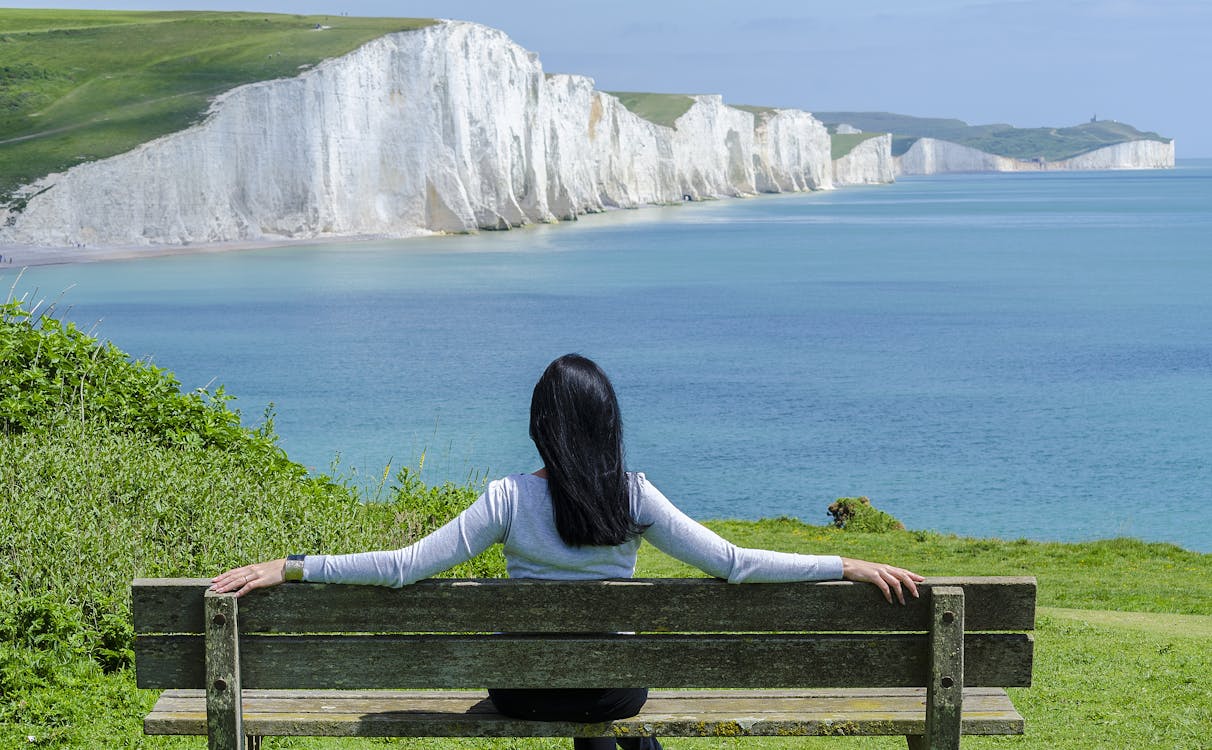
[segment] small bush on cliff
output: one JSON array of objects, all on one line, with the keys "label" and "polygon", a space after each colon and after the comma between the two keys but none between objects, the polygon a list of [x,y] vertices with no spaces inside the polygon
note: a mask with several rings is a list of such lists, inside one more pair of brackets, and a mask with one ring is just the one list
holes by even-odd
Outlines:
[{"label": "small bush on cliff", "polygon": [[828,507],[828,512],[833,518],[833,525],[840,529],[857,532],[878,533],[904,529],[904,524],[891,515],[874,507],[868,497],[846,497],[840,498]]}]

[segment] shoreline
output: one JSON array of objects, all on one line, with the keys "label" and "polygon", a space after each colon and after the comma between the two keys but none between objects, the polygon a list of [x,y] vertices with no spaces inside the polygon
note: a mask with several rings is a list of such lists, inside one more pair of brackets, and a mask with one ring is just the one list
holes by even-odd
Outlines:
[{"label": "shoreline", "polygon": [[[286,247],[328,242],[364,242],[393,239],[412,239],[413,237],[392,237],[358,235],[354,236],[315,237],[291,239],[244,240],[176,245],[105,245],[76,247],[29,245],[0,245],[0,272],[7,266],[15,268],[82,264],[190,255],[210,254]],[[415,235],[419,237],[433,235]]]},{"label": "shoreline", "polygon": [[[504,230],[480,229],[473,232],[448,233],[420,230],[410,235],[323,235],[294,238],[257,239],[181,244],[105,245],[77,247],[65,246],[0,243],[0,269],[80,264],[201,254],[209,254],[344,242],[353,243],[383,242],[438,237],[455,237],[502,233],[541,227],[568,225],[596,217],[640,212],[658,214],[661,209],[758,198],[800,197],[827,194],[837,190],[836,186],[830,189],[760,193],[749,195],[706,198],[688,203],[666,204],[648,204],[628,208],[609,207],[602,211],[582,214],[573,219],[548,223],[534,222]],[[903,175],[911,182],[976,174],[1022,174],[1014,173],[985,172],[981,173],[943,173],[928,175]],[[1212,163],[1212,157],[1176,159],[1175,168],[1202,168]],[[863,185],[846,187],[888,187],[897,183],[878,185]],[[1114,170],[1086,170],[1091,171],[1118,171]]]},{"label": "shoreline", "polygon": [[761,193],[750,195],[711,197],[685,203],[663,204],[656,203],[630,207],[609,207],[600,211],[588,211],[573,218],[549,222],[529,222],[503,230],[483,228],[466,232],[446,232],[418,229],[413,234],[391,235],[381,234],[321,235],[293,238],[257,239],[179,244],[67,246],[0,243],[0,269],[81,264],[178,256],[342,243],[403,242],[421,239],[470,237],[490,235],[506,235],[521,231],[576,225],[580,222],[611,216],[618,217],[638,213],[650,221],[660,221],[660,211],[691,206],[711,206],[728,201],[767,198],[816,196],[831,193],[832,189]]}]

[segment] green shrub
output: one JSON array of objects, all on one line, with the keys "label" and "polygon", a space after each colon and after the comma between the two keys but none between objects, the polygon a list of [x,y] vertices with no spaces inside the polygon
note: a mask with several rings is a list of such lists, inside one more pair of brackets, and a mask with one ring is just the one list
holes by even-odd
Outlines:
[{"label": "green shrub", "polygon": [[101,342],[79,330],[73,323],[64,323],[47,313],[37,314],[17,299],[0,306],[0,431],[9,434],[54,427],[65,418],[97,422],[117,431],[133,432],[162,445],[213,447],[241,452],[270,462],[283,470],[302,470],[278,448],[269,411],[264,425],[256,430],[242,426],[240,413],[229,408],[230,398],[221,386],[212,393],[202,389],[184,394],[172,373],[146,362],[134,361],[111,343]]},{"label": "green shrub", "polygon": [[[85,659],[103,673],[125,668],[132,660],[128,586],[134,577],[208,577],[230,567],[295,552],[338,553],[402,547],[440,525],[475,501],[475,489],[451,484],[427,488],[409,468],[398,472],[384,502],[365,502],[358,490],[324,476],[311,476],[279,450],[271,420],[256,431],[245,427],[222,391],[183,393],[170,372],[131,359],[111,344],[104,344],[47,314],[37,315],[20,303],[9,302],[0,311],[0,504],[0,644],[5,647],[6,692],[37,682],[40,665]],[[451,576],[503,576],[503,559],[498,549],[451,571]]]},{"label": "green shrub", "polygon": [[872,533],[882,533],[895,530],[904,530],[904,526],[900,521],[891,515],[872,506],[868,497],[846,497],[840,498],[828,507],[828,512],[833,518],[833,526],[848,531]]}]

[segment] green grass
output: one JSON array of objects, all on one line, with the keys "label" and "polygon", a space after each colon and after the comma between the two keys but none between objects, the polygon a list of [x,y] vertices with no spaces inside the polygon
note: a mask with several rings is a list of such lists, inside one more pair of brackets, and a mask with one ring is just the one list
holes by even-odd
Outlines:
[{"label": "green grass", "polygon": [[730,103],[729,107],[757,115],[772,113],[776,112],[778,110],[772,107],[752,105],[731,105]]},{"label": "green grass", "polygon": [[605,92],[619,99],[627,109],[642,118],[654,123],[668,127],[675,127],[676,120],[688,111],[695,101],[691,96],[679,94],[669,94],[634,92]]},{"label": "green grass", "polygon": [[[199,121],[215,95],[249,82],[297,75],[305,67],[348,52],[381,35],[423,27],[433,20],[206,12],[143,12],[0,9],[0,201],[21,185],[82,162],[111,156]],[[316,24],[332,27],[317,31]]]},{"label": "green grass", "polygon": [[[1212,615],[1147,614],[1127,609],[1146,605],[1158,610],[1207,609],[1212,578],[1212,556],[1179,551],[1171,546],[1121,541],[1080,544],[1048,544],[969,539],[916,533],[852,534],[787,520],[715,523],[710,526],[738,542],[795,551],[832,551],[895,560],[932,573],[1007,574],[1023,568],[1039,577],[1041,601],[1067,600],[1073,608],[1041,607],[1038,619],[1034,686],[1011,691],[1014,702],[1027,718],[1027,736],[1022,738],[965,738],[965,748],[1013,747],[1024,750],[1081,749],[1093,747],[1137,747],[1203,748],[1212,711],[1212,698],[1204,688],[1212,671]],[[202,748],[200,739],[140,738],[139,717],[149,709],[155,693],[135,690],[129,669],[107,674],[87,659],[76,659],[54,672],[53,684],[25,695],[34,705],[53,706],[68,723],[13,723],[0,727],[0,748],[27,735],[61,737],[64,746],[86,748],[111,736],[119,747]],[[266,748],[362,748],[381,744],[451,750],[478,748],[540,750],[553,744],[542,740],[355,740],[302,738],[273,740]],[[901,748],[902,738],[777,740],[751,738],[738,740],[670,740],[669,747],[705,750],[720,748],[775,750],[798,748]],[[637,574],[647,576],[699,574],[644,545]],[[1172,570],[1153,586],[1140,569]],[[1131,590],[1144,583],[1144,598]],[[1098,609],[1110,603],[1118,609]]]},{"label": "green grass", "polygon": [[[841,556],[892,561],[926,575],[1035,575],[1039,581],[1039,605],[1051,607],[1212,616],[1212,555],[1189,551],[1171,544],[1148,543],[1132,539],[1116,539],[1079,543],[1061,543],[1021,540],[975,539],[922,531],[904,531],[875,534],[854,533],[804,524],[793,519],[769,519],[756,522],[720,521],[711,524],[720,534],[742,546],[830,552]],[[645,563],[661,575],[697,575],[693,569],[656,553]]]},{"label": "green grass", "polygon": [[[204,748],[204,739],[143,737],[140,722],[157,695],[134,687],[127,584],[135,576],[205,576],[236,564],[299,550],[337,552],[400,546],[430,530],[473,501],[476,489],[449,485],[426,488],[412,471],[384,472],[373,501],[333,478],[309,476],[277,451],[272,423],[248,429],[225,398],[181,392],[170,373],[134,361],[49,317],[31,316],[25,306],[7,304],[0,315],[0,623],[0,748]],[[744,546],[889,560],[929,575],[1036,575],[1040,584],[1034,687],[1011,691],[1027,722],[1026,738],[965,738],[966,749],[1075,750],[1093,747],[1206,748],[1212,710],[1212,555],[1127,539],[1072,544],[976,539],[916,531],[856,533],[784,519],[710,522],[720,534]],[[270,738],[264,748],[361,748],[384,745],[439,750],[546,750],[550,740],[370,740]],[[902,738],[670,740],[670,748],[772,750],[799,748],[904,748]],[[702,575],[644,544],[637,572],[643,576]],[[496,547],[452,574],[501,577],[504,559]]]},{"label": "green grass", "polygon": [[1024,160],[1043,159],[1054,161],[1070,158],[1105,146],[1135,140],[1171,141],[1154,132],[1142,132],[1127,124],[1104,120],[1060,128],[1017,128],[1008,124],[970,125],[959,119],[922,118],[883,112],[816,112],[815,116],[828,124],[847,123],[865,131],[890,132],[894,134],[893,155],[902,155],[918,138],[927,137],[954,142],[990,153]]},{"label": "green grass", "polygon": [[1052,607],[1039,607],[1039,613],[1053,618],[1067,620],[1094,626],[1108,626],[1120,629],[1167,635],[1178,634],[1185,636],[1203,639],[1212,639],[1212,617],[1196,615],[1164,615],[1147,613],[1099,610],[1071,609]]},{"label": "green grass", "polygon": [[831,160],[836,160],[848,154],[861,143],[867,140],[881,136],[886,134],[875,132],[863,132],[855,134],[838,134],[834,133],[830,135],[831,143]]}]

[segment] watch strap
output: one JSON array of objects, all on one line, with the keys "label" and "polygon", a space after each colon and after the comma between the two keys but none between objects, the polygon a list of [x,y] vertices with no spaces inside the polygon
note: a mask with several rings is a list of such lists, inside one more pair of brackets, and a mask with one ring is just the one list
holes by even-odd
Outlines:
[{"label": "watch strap", "polygon": [[287,582],[299,582],[303,581],[304,575],[304,565],[305,555],[299,554],[292,554],[287,557],[284,567],[284,580]]}]

